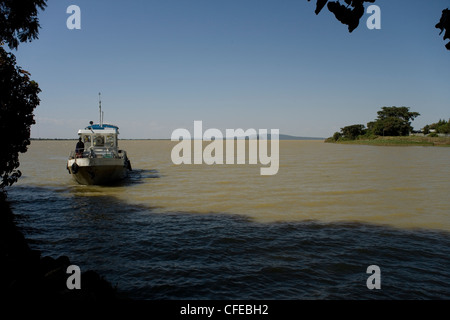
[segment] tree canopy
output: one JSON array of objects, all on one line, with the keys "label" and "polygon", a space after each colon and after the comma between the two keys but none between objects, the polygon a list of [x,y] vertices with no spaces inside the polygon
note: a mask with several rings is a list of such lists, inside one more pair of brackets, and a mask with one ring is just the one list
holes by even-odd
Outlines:
[{"label": "tree canopy", "polygon": [[23,0],[19,1],[15,0],[0,0],[0,39],[6,43],[12,49],[17,49],[20,42],[32,41],[38,37],[39,21],[37,17],[38,9],[44,10],[46,6],[46,0]]},{"label": "tree canopy", "polygon": [[342,139],[350,140],[354,140],[361,136],[407,136],[414,130],[410,122],[420,115],[418,112],[410,112],[408,107],[397,107],[393,106],[391,107],[382,107],[380,111],[377,112],[378,116],[376,120],[368,123],[366,128],[361,124],[352,125],[341,128],[341,132],[336,132],[331,139],[335,141]]},{"label": "tree canopy", "polygon": [[437,122],[426,126],[430,132],[430,130],[434,130],[437,133],[446,134],[450,134],[450,118],[449,121],[448,121],[441,119]]},{"label": "tree canopy", "polygon": [[378,118],[373,122],[369,122],[367,125],[370,132],[375,135],[392,136],[405,136],[414,130],[413,129],[410,122],[420,115],[419,113],[415,112],[410,112],[408,107],[398,107],[392,106],[394,107],[384,107],[379,111],[377,112]]},{"label": "tree canopy", "polygon": [[5,186],[12,185],[22,175],[18,169],[19,165],[19,153],[27,152],[27,147],[30,143],[30,127],[35,123],[33,111],[40,102],[38,95],[41,90],[36,82],[30,79],[30,74],[16,65],[16,58],[11,52],[7,52],[3,47],[6,43],[12,49],[17,49],[20,42],[30,41],[37,38],[39,26],[37,15],[38,9],[44,9],[46,5],[46,0],[0,0],[0,127],[0,150],[0,191],[3,191]]},{"label": "tree canopy", "polygon": [[16,66],[16,61],[14,55],[8,53],[2,48],[0,48],[0,137],[0,148],[2,151],[0,157],[0,172],[1,176],[0,189],[15,182],[21,174],[16,168],[19,166],[18,153],[26,152],[27,147],[30,143],[29,138],[31,125],[35,123],[33,115],[33,110],[39,103],[38,94],[40,90],[37,83],[29,79],[29,73]]},{"label": "tree canopy", "polygon": [[348,6],[342,5],[339,1],[317,0],[315,13],[318,15],[326,4],[329,11],[333,13],[337,19],[342,23],[347,25],[350,33],[358,27],[360,19],[364,15],[365,11],[364,6],[364,2],[374,3],[376,0],[343,0]]},{"label": "tree canopy", "polygon": [[366,133],[366,130],[364,125],[360,124],[354,124],[356,125],[352,125],[341,128],[341,137],[352,140],[356,139],[358,136],[363,135]]},{"label": "tree canopy", "polygon": [[[444,41],[450,39],[450,11],[449,9],[445,9],[442,11],[442,15],[440,20],[438,24],[436,24],[436,28],[441,30],[440,34],[442,34],[444,31],[445,29],[444,38],[443,36]],[[450,49],[450,42],[449,42],[446,45],[446,47],[449,51]]]},{"label": "tree canopy", "polygon": [[[364,3],[366,2],[371,3],[375,3],[375,0],[344,0],[346,5],[341,4],[339,0],[335,1],[323,0],[316,0],[316,8],[315,12],[317,16],[327,4],[328,11],[333,13],[338,21],[348,26],[348,29],[350,33],[356,29],[359,25],[360,20],[363,16],[365,12]],[[444,40],[450,39],[450,9],[444,9],[440,20],[435,27],[441,30],[441,34],[445,29]],[[450,42],[446,44],[446,48],[450,51]]]}]

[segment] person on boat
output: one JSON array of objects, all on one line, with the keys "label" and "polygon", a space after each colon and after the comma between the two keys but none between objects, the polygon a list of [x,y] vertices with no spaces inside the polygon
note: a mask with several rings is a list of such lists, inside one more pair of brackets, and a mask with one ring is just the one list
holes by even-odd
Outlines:
[{"label": "person on boat", "polygon": [[81,158],[83,157],[84,147],[84,143],[82,141],[81,137],[80,137],[76,145],[76,149],[75,150],[77,158]]}]

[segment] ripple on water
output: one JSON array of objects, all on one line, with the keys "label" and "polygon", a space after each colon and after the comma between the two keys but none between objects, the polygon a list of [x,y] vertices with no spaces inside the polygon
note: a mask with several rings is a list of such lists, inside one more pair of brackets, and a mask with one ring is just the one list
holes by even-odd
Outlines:
[{"label": "ripple on water", "polygon": [[[223,214],[161,213],[156,209],[130,205],[110,197],[70,195],[43,188],[29,188],[25,197],[19,188],[10,193],[14,210],[18,216],[19,225],[28,226],[27,235],[45,255],[68,255],[84,269],[95,269],[133,298],[144,299],[345,299],[385,298],[390,299],[450,298],[448,286],[450,279],[448,269],[450,253],[450,235],[444,232],[421,230],[404,230],[361,223],[323,223],[315,221],[303,222],[259,223],[243,217]],[[379,265],[382,271],[382,291],[375,293],[365,287],[367,267],[373,264]],[[48,201],[40,201],[44,195]]]}]

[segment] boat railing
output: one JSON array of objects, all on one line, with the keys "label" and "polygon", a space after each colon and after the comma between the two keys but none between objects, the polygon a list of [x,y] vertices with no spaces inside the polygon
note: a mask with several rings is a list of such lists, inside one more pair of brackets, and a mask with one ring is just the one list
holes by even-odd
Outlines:
[{"label": "boat railing", "polygon": [[122,150],[118,150],[114,148],[99,148],[91,147],[88,149],[81,153],[82,152],[77,152],[74,150],[71,151],[69,155],[69,159],[84,158],[122,158],[126,157],[126,152]]},{"label": "boat railing", "polygon": [[79,152],[75,152],[77,151],[72,150],[69,155],[69,161],[70,159],[87,158],[92,158],[92,157],[89,151]]}]

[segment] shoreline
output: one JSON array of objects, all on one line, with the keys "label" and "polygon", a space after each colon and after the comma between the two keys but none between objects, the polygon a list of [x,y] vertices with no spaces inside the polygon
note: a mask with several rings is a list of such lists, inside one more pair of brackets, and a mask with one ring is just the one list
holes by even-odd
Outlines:
[{"label": "shoreline", "polygon": [[66,271],[68,266],[72,265],[71,261],[66,255],[55,258],[47,256],[42,256],[40,251],[31,249],[25,236],[15,223],[15,216],[7,200],[1,194],[0,198],[0,235],[2,274],[0,279],[2,291],[8,294],[7,300],[24,300],[45,301],[60,300],[106,301],[119,299],[117,289],[95,271],[89,270],[81,273],[81,282],[82,286],[80,290],[68,290],[66,282],[69,276]]},{"label": "shoreline", "polygon": [[378,137],[374,139],[366,139],[362,138],[353,140],[341,140],[335,141],[331,139],[328,139],[323,142],[327,143],[358,145],[381,146],[429,146],[446,147],[450,147],[450,137],[432,137],[410,136],[400,136],[396,137],[391,136],[387,137]]}]

